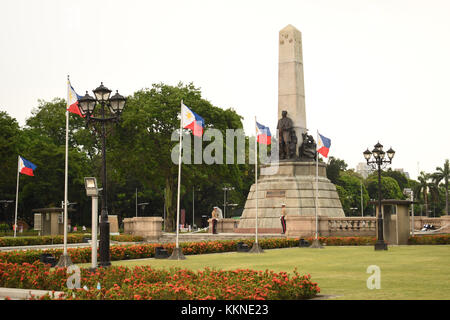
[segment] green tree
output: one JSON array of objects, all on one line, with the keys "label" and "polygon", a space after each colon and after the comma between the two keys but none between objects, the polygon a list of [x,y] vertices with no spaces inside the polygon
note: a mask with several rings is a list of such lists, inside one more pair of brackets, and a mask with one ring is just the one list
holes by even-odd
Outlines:
[{"label": "green tree", "polygon": [[[404,196],[396,180],[390,177],[385,177],[381,176],[381,189],[382,199],[404,199]],[[367,188],[370,199],[378,199],[378,178],[377,174],[372,174],[374,175],[369,176],[366,182],[367,184]]]},{"label": "green tree", "polygon": [[446,159],[443,167],[438,167],[437,166],[436,171],[433,175],[433,179],[439,186],[439,183],[443,181],[445,196],[445,214],[449,216],[449,195],[448,197],[449,191],[450,167],[449,159]]},{"label": "green tree", "polygon": [[346,164],[344,160],[338,159],[339,158],[330,157],[328,162],[327,164],[326,171],[327,177],[333,184],[337,184],[340,173],[346,170],[348,165]]},{"label": "green tree", "polygon": [[[0,111],[0,192],[0,200],[15,200],[15,192],[18,158],[18,144],[20,133],[20,128],[16,120],[3,111]],[[0,222],[11,222],[14,210],[14,204],[5,205],[0,205]]]},{"label": "green tree", "polygon": [[[50,102],[40,100],[38,107],[33,110],[32,115],[26,122],[26,127],[22,129],[19,139],[18,148],[18,153],[38,166],[33,177],[21,176],[19,199],[19,215],[31,224],[33,220],[31,209],[52,206],[60,207],[64,197],[65,150],[66,104],[63,99],[55,99]],[[69,127],[69,169],[68,173],[69,187],[69,201],[77,204],[75,213],[69,216],[73,223],[81,223],[90,221],[89,214],[90,209],[88,200],[85,194],[84,177],[94,175],[86,152],[82,150],[83,144],[75,138],[76,134],[84,130],[84,120],[77,115],[70,114]]]},{"label": "green tree", "polygon": [[429,181],[432,177],[430,173],[426,173],[422,171],[418,177],[418,185],[417,183],[416,188],[414,191],[416,195],[417,193],[417,197],[419,200],[423,198],[425,209],[425,214],[427,215],[429,214],[428,207],[428,192],[430,188],[433,188],[433,183]]},{"label": "green tree", "polygon": [[361,215],[361,186],[362,186],[363,208],[366,208],[369,200],[369,196],[367,191],[364,185],[362,185],[362,179],[356,174],[352,171],[347,171],[341,172],[336,185],[345,190],[345,192],[337,190],[344,210],[344,211],[347,216],[357,216]]},{"label": "green tree", "polygon": [[351,212],[351,210],[350,208],[352,207],[351,203],[352,202],[351,197],[351,196],[347,190],[343,187],[339,185],[336,185],[336,190],[340,199],[341,204],[345,214],[348,215],[349,212]]},{"label": "green tree", "polygon": [[[32,110],[32,116],[26,120],[26,127],[33,129],[33,133],[47,137],[56,145],[61,145],[65,146],[66,114],[66,101],[60,98],[56,98],[51,101],[38,100],[38,106]],[[84,119],[77,115],[69,113],[69,146],[76,148],[77,146],[90,144],[85,139],[81,139],[80,134],[75,134],[81,131],[85,131],[85,123]],[[91,142],[93,140],[86,135]]]},{"label": "green tree", "polygon": [[387,171],[382,171],[382,176],[389,177],[390,177],[396,180],[399,186],[402,191],[406,188],[410,187],[408,178],[407,178],[405,174],[401,172],[392,170],[390,167]]}]

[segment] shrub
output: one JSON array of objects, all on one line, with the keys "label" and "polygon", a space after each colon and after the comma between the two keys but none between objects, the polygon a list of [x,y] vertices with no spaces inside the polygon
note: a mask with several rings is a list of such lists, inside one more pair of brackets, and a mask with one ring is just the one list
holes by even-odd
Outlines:
[{"label": "shrub", "polygon": [[[56,235],[54,236],[42,236],[20,237],[4,237],[0,238],[0,247],[9,246],[22,246],[37,245],[60,244],[64,242],[64,235]],[[67,239],[67,243],[79,243],[83,242],[84,234],[68,234]]]},{"label": "shrub", "polygon": [[[0,247],[11,246],[20,246],[41,245],[56,244],[60,244],[64,243],[64,235],[55,235],[53,236],[45,236],[15,237],[0,237]],[[143,241],[143,238],[139,236],[123,235],[119,235],[115,236],[111,236],[112,241],[127,242],[139,242]],[[67,243],[82,243],[85,237],[90,236],[85,232],[79,231],[81,232],[72,233],[68,234],[67,239]]]},{"label": "shrub", "polygon": [[408,243],[414,245],[437,244],[450,244],[450,234],[445,234],[447,235],[427,235],[410,237],[409,236]]},{"label": "shrub", "polygon": [[111,240],[119,242],[141,242],[145,239],[142,238],[144,237],[131,235],[125,234],[121,235],[115,235],[111,236]]}]

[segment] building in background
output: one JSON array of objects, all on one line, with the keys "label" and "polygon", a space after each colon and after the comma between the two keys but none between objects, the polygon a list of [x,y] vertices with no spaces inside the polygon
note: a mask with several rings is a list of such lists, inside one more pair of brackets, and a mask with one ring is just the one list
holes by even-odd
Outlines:
[{"label": "building in background", "polygon": [[359,174],[365,179],[367,178],[371,171],[370,172],[370,167],[365,162],[361,162],[356,166],[356,170],[355,171]]},{"label": "building in background", "polygon": [[408,172],[404,171],[404,169],[402,168],[397,168],[393,170],[401,173],[403,173],[409,180],[410,178],[410,176]]}]

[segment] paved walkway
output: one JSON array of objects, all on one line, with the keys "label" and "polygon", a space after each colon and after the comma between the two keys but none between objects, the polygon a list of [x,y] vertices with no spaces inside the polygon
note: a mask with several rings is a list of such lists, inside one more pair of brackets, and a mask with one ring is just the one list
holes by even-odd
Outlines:
[{"label": "paved walkway", "polygon": [[[38,299],[48,293],[52,294],[52,291],[41,290],[27,289],[8,288],[0,287],[0,300],[10,299],[11,300],[26,300],[34,296],[35,299]],[[57,297],[64,292],[57,291],[53,292],[54,293],[56,298]]]}]

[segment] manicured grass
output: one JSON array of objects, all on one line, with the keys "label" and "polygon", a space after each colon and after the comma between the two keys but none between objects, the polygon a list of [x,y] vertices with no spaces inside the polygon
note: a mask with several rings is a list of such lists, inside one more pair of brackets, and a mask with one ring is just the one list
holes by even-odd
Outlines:
[{"label": "manicured grass", "polygon": [[[207,267],[218,269],[244,269],[284,271],[292,272],[296,267],[300,274],[311,274],[313,281],[318,282],[322,295],[339,296],[334,298],[347,300],[360,299],[366,300],[377,299],[450,299],[450,245],[426,245],[424,246],[391,246],[388,251],[374,251],[373,246],[355,246],[341,247],[329,246],[323,249],[298,248],[276,249],[267,250],[262,254],[238,253],[237,252],[186,256],[186,260],[179,261],[152,259],[148,259],[121,261],[115,261],[111,264],[130,267],[141,265],[150,265],[155,268],[169,268],[176,267],[197,270]],[[377,265],[381,270],[381,289],[368,289],[366,283],[371,273],[366,273],[369,265]]]}]

